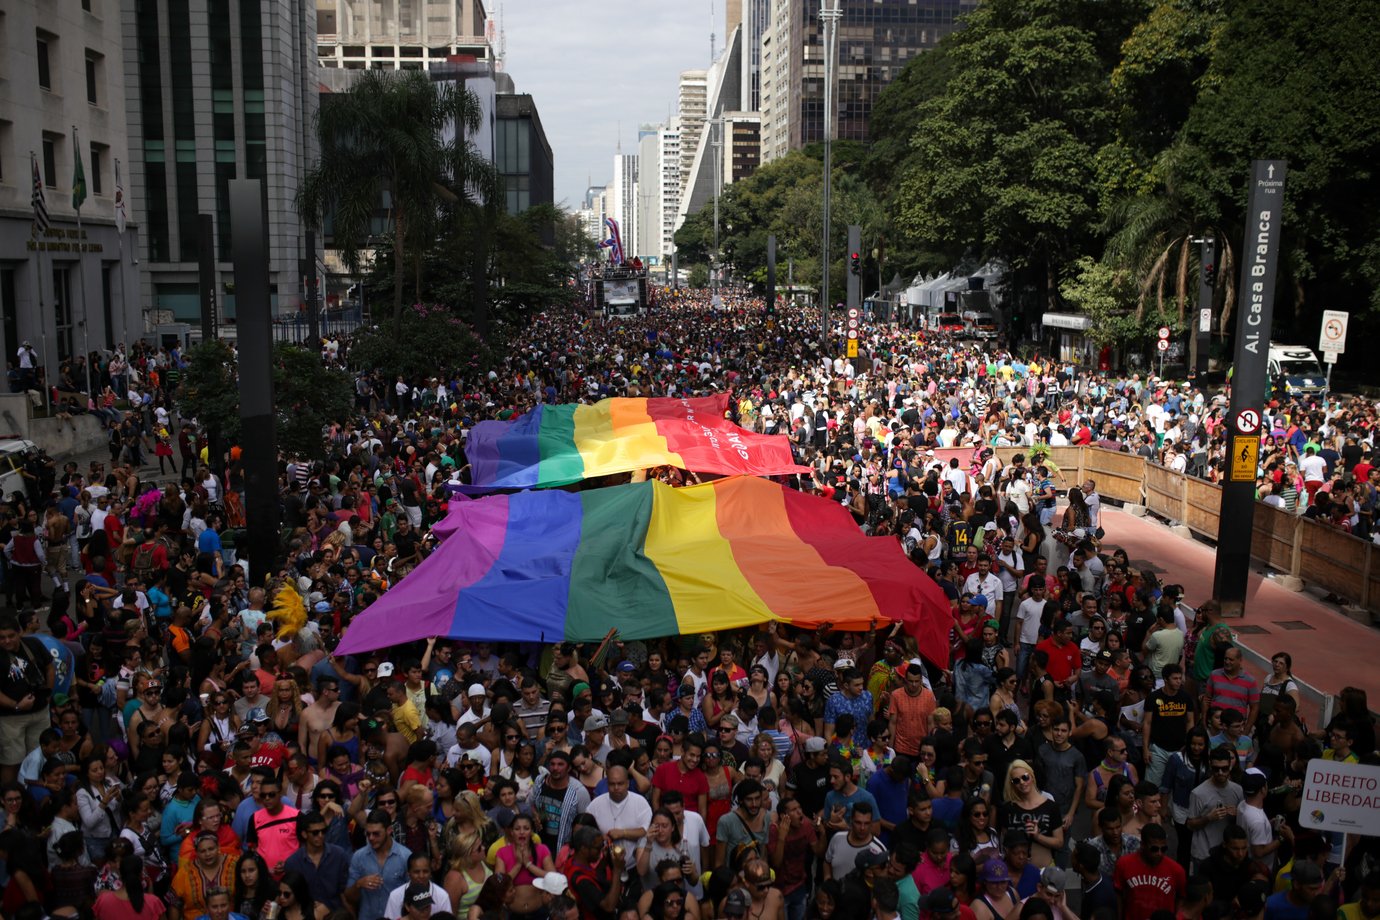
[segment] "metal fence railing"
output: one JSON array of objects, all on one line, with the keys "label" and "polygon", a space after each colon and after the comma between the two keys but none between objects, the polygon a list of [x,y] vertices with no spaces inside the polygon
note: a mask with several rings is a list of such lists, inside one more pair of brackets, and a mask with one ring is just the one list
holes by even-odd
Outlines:
[{"label": "metal fence railing", "polygon": [[[365,323],[361,305],[322,311],[319,318],[319,328],[321,336],[343,335],[352,333]],[[303,345],[310,337],[310,326],[306,312],[299,312],[285,317],[274,318],[273,333],[275,341],[285,341]]]}]

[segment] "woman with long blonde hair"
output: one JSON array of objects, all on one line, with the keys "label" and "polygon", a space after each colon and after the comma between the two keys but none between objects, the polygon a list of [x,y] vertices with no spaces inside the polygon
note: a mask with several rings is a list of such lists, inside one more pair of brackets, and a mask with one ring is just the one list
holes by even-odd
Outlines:
[{"label": "woman with long blonde hair", "polygon": [[443,828],[441,843],[444,852],[449,853],[457,839],[471,832],[478,834],[483,841],[492,836],[492,822],[485,812],[479,794],[465,788],[455,796],[452,816]]},{"label": "woman with long blonde hair", "polygon": [[1058,806],[1039,789],[1034,770],[1028,762],[1017,758],[1009,765],[1003,786],[1001,801],[998,807],[998,825],[1003,833],[1008,830],[1020,830],[1030,836],[1032,861],[1043,867],[1051,864],[1052,853],[1061,850],[1064,842],[1063,816]]},{"label": "woman with long blonde hair", "polygon": [[477,831],[466,831],[455,838],[449,850],[447,870],[442,885],[450,898],[453,914],[457,917],[467,917],[470,908],[476,901],[492,871],[485,861],[485,854],[481,834]]}]

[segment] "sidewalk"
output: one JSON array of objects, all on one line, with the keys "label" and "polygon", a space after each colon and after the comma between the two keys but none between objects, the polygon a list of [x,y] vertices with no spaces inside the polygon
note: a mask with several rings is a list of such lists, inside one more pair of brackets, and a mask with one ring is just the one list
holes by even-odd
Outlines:
[{"label": "sidewalk", "polygon": [[[1264,575],[1264,567],[1253,561],[1244,618],[1225,620],[1238,633],[1239,641],[1266,669],[1271,655],[1284,650],[1292,656],[1294,677],[1323,694],[1336,696],[1344,686],[1365,689],[1372,711],[1380,707],[1380,631],[1350,619],[1335,606],[1325,604],[1306,593],[1291,592]],[[1183,584],[1186,602],[1194,607],[1212,595],[1215,549],[1197,541],[1178,537],[1156,519],[1135,516],[1104,506],[1102,524],[1105,529],[1104,552],[1124,547],[1133,566],[1154,573],[1162,582]],[[1253,673],[1260,677],[1261,667],[1252,667]]]}]

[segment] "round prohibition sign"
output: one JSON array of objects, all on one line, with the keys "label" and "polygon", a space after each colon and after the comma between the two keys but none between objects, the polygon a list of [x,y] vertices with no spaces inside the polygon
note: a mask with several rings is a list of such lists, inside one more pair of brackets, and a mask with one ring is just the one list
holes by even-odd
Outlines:
[{"label": "round prohibition sign", "polygon": [[1248,435],[1255,434],[1260,430],[1261,420],[1260,413],[1253,409],[1247,408],[1239,411],[1236,415],[1234,421],[1237,432]]}]

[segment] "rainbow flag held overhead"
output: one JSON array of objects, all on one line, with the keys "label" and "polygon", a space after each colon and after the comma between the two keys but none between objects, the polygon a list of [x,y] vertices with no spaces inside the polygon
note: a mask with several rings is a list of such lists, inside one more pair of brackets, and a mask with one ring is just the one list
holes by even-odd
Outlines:
[{"label": "rainbow flag held overhead", "polygon": [[471,469],[471,482],[458,490],[471,493],[564,485],[595,477],[666,465],[709,474],[779,475],[810,472],[794,462],[787,437],[755,434],[726,420],[727,394],[696,398],[608,398],[593,404],[541,405],[513,421],[481,421],[469,434],[465,448]]},{"label": "rainbow flag held overhead", "polygon": [[881,628],[899,620],[929,661],[946,664],[951,620],[947,598],[937,584],[905,556],[896,538],[866,538],[841,505],[755,477],[730,477],[678,490],[654,480],[574,493],[557,490],[523,492],[456,501],[437,531],[448,535],[429,558],[352,622],[338,647],[341,654],[372,650],[434,636],[490,641],[600,641],[613,628],[624,641],[765,625],[771,621],[810,626],[831,623],[841,629]]}]

